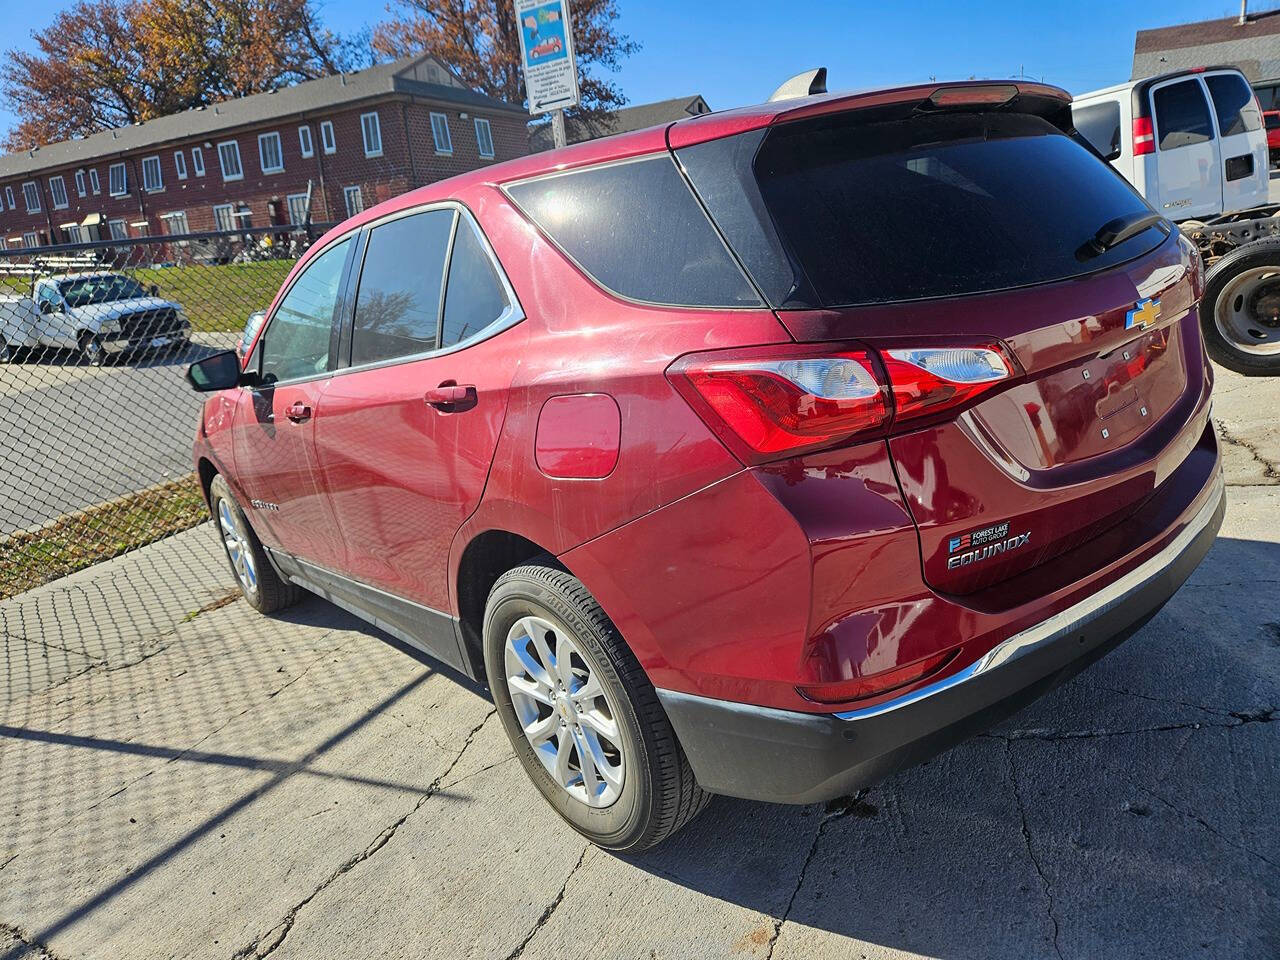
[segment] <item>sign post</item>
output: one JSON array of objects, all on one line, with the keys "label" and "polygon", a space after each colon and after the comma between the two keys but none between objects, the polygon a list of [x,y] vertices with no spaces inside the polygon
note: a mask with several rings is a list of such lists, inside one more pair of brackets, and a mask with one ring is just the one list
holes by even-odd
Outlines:
[{"label": "sign post", "polygon": [[566,138],[563,110],[577,105],[580,99],[570,19],[569,0],[513,0],[519,29],[522,64],[530,113],[535,116],[551,113],[554,144],[558,148],[566,145]]}]

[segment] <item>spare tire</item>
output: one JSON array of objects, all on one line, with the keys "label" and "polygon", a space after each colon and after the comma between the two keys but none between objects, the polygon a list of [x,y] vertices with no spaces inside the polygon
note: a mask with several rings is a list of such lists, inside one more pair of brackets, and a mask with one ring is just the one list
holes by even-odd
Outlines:
[{"label": "spare tire", "polygon": [[1236,372],[1250,376],[1280,375],[1280,238],[1267,238],[1246,244],[1224,255],[1208,272],[1204,294],[1200,306],[1200,322],[1209,355],[1216,362]]}]

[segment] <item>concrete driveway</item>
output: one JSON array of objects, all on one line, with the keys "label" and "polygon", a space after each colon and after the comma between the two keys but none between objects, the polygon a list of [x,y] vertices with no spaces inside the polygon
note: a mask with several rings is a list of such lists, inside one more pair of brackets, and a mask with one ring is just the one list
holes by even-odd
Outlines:
[{"label": "concrete driveway", "polygon": [[549,812],[513,758],[484,693],[315,598],[273,619],[258,617],[236,596],[210,530],[203,527],[0,604],[4,683],[0,699],[0,958],[160,957],[823,958],[928,956],[978,958],[1191,957],[1256,958],[1280,954],[1280,567],[1279,383],[1222,375],[1214,413],[1228,433],[1229,512],[1220,540],[1193,579],[1145,629],[1101,662],[998,728],[858,796],[825,806],[787,808],[720,799],[670,844],[642,857],[619,857],[588,846]]}]

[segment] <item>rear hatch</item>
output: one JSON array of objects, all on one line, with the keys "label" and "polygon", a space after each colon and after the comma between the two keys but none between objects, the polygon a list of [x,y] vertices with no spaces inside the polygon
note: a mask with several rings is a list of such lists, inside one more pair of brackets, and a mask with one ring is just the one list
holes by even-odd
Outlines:
[{"label": "rear hatch", "polygon": [[925,93],[913,102],[824,112],[674,151],[710,213],[793,337],[801,342],[854,341],[874,349],[893,381],[915,348],[987,348],[1008,357],[1009,374],[966,399],[890,427],[887,440],[905,497],[919,529],[924,578],[939,591],[967,594],[1044,564],[1133,514],[1189,450],[1186,424],[1203,388],[1202,350],[1194,308],[1200,285],[1199,258],[1121,177],[1071,134],[1067,96],[1008,94],[1012,87],[963,87]]}]

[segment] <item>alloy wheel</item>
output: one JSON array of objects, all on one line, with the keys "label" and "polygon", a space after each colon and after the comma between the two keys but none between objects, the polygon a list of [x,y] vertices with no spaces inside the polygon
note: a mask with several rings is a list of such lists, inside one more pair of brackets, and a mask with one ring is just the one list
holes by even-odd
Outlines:
[{"label": "alloy wheel", "polygon": [[525,616],[510,628],[505,643],[505,672],[515,714],[529,744],[552,779],[576,799],[592,807],[603,808],[615,802],[621,793],[625,775],[625,757],[615,708],[600,681],[599,671],[568,631],[538,616]]},{"label": "alloy wheel", "polygon": [[227,501],[223,499],[218,502],[218,520],[225,548],[237,577],[245,591],[250,593],[257,589],[258,577],[250,543],[237,522]]}]

